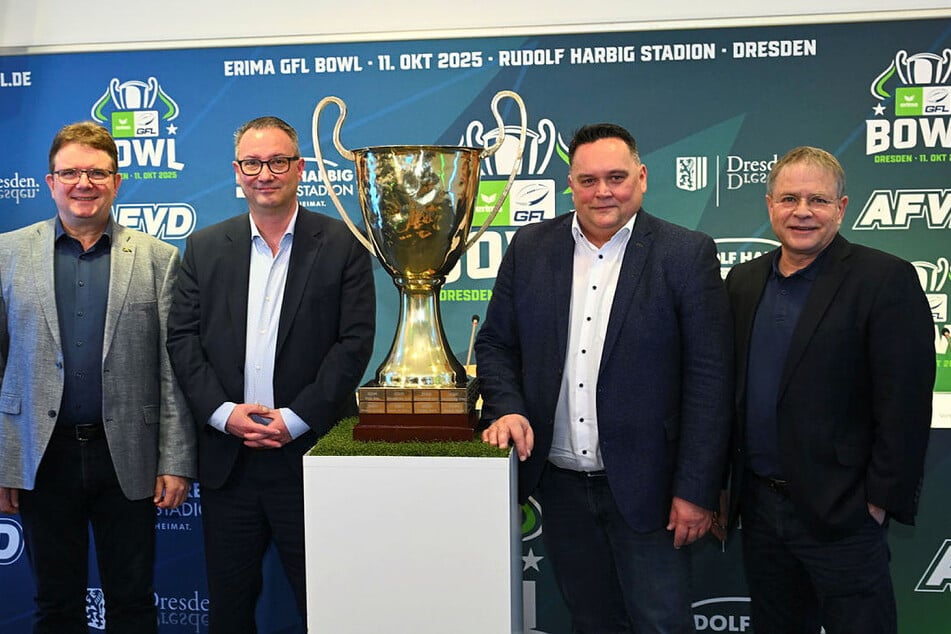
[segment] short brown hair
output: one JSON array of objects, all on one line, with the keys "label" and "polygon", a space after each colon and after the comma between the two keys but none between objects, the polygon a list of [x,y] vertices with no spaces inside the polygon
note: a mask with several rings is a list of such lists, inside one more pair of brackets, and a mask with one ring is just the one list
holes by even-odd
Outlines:
[{"label": "short brown hair", "polygon": [[56,155],[64,145],[75,143],[105,152],[112,160],[114,170],[118,170],[118,150],[114,140],[107,129],[98,123],[91,121],[84,121],[66,125],[59,130],[52,142],[49,153],[49,170],[51,174],[55,169],[54,159]]},{"label": "short brown hair", "polygon": [[791,164],[804,163],[827,170],[834,176],[836,183],[836,195],[839,199],[845,195],[846,187],[846,178],[844,170],[839,161],[829,152],[820,148],[809,146],[800,146],[791,150],[778,160],[769,173],[767,180],[767,195],[772,195],[776,179],[783,168]]}]

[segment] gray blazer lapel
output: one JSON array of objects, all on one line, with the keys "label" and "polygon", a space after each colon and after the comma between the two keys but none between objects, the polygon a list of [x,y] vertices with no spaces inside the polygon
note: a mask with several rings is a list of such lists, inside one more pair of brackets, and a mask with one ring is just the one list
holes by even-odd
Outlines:
[{"label": "gray blazer lapel", "polygon": [[113,227],[112,240],[110,254],[110,273],[109,294],[105,319],[103,345],[103,360],[108,356],[116,329],[119,317],[123,310],[131,281],[135,261],[136,251],[132,233],[116,223]]},{"label": "gray blazer lapel", "polygon": [[33,278],[33,286],[41,300],[43,314],[53,340],[57,348],[61,349],[60,331],[55,296],[54,252],[55,218],[45,223],[38,225],[30,246],[31,270]]}]

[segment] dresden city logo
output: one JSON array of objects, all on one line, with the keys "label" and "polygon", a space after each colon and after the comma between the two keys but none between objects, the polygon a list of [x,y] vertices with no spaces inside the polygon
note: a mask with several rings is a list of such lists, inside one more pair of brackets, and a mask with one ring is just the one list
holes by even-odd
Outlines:
[{"label": "dresden city logo", "polygon": [[85,612],[88,626],[97,630],[105,630],[106,626],[105,605],[105,598],[102,588],[87,588],[85,603]]},{"label": "dresden city logo", "polygon": [[707,175],[707,168],[708,158],[703,156],[676,157],[676,184],[677,188],[687,191],[697,191],[706,187],[708,182]]}]

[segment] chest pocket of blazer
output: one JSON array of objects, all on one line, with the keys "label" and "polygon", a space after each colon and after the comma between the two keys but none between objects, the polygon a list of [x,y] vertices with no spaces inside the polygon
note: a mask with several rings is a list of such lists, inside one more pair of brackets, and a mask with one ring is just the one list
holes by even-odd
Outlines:
[{"label": "chest pocket of blazer", "polygon": [[144,312],[157,313],[157,301],[136,302],[129,303],[127,309],[131,312],[137,312],[135,313]]},{"label": "chest pocket of blazer", "polygon": [[7,393],[0,394],[0,412],[8,414],[20,414],[21,410],[21,399],[19,395]]},{"label": "chest pocket of blazer", "polygon": [[143,407],[143,414],[145,425],[156,425],[159,421],[159,406],[153,405],[147,405]]}]

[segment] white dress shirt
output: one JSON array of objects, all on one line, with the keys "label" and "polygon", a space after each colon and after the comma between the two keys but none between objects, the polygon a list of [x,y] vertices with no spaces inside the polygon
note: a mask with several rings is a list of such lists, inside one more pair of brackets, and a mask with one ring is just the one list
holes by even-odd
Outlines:
[{"label": "white dress shirt", "polygon": [[[249,214],[251,231],[250,266],[248,290],[248,302],[244,383],[244,403],[259,403],[270,408],[274,408],[273,380],[277,338],[297,214],[296,210],[281,241],[277,253],[273,254]],[[292,438],[297,438],[308,430],[309,426],[291,410],[285,407],[280,410],[286,426]],[[225,425],[236,404],[232,402],[225,402],[211,415],[210,424],[221,431],[226,432]]]},{"label": "white dress shirt", "polygon": [[575,214],[572,224],[572,233],[575,241],[569,331],[564,371],[555,413],[553,439],[549,459],[555,466],[580,471],[598,471],[604,468],[600,452],[598,429],[597,394],[598,373],[609,319],[623,258],[636,218],[636,214],[599,249],[584,236]]}]

